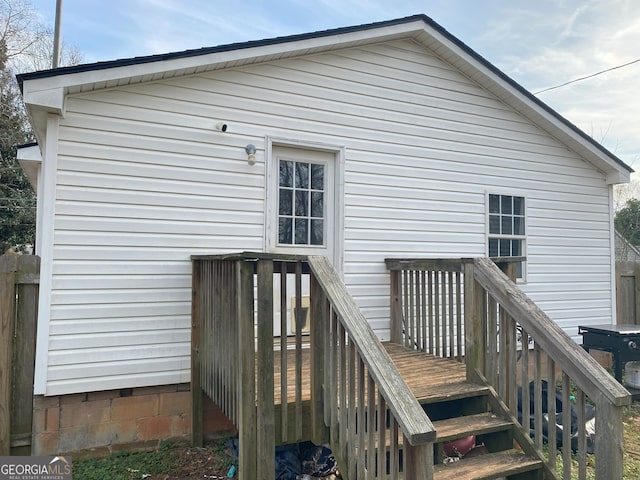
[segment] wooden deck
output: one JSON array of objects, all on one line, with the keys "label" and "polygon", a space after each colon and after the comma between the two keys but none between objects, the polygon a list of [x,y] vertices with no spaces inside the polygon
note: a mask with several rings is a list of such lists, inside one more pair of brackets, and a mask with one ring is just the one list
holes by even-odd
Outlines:
[{"label": "wooden deck", "polygon": [[[478,392],[478,386],[467,383],[465,365],[459,362],[412,350],[403,346],[388,342],[383,342],[384,347],[412,392],[421,403],[429,403],[446,399],[462,398],[473,392]],[[295,403],[295,384],[296,380],[295,367],[296,350],[291,348],[287,350],[286,361],[288,383],[286,387],[287,403]],[[301,352],[302,363],[301,372],[302,394],[302,401],[307,403],[310,399],[310,348],[303,348]],[[274,387],[274,394],[276,406],[282,404],[281,367],[280,352],[276,352]]]},{"label": "wooden deck", "polygon": [[[192,436],[194,445],[203,445],[202,392],[206,393],[239,428],[239,468],[247,478],[267,478],[275,468],[272,452],[276,445],[309,439],[328,444],[351,473],[370,471],[384,471],[382,448],[387,448],[390,470],[402,465],[409,479],[434,478],[432,466],[441,442],[480,433],[495,454],[511,449],[515,439],[528,457],[544,463],[544,476],[554,477],[555,464],[542,455],[543,430],[540,411],[532,412],[534,437],[514,419],[518,387],[534,385],[534,404],[543,404],[542,381],[561,386],[563,401],[569,404],[574,385],[577,409],[582,412],[588,401],[594,402],[600,420],[596,440],[596,478],[621,480],[623,460],[622,409],[631,402],[630,394],[547,316],[492,259],[394,259],[386,264],[390,272],[391,343],[382,345],[329,259],[322,256],[296,256],[247,252],[236,254],[193,257],[192,347]],[[309,295],[310,334],[274,339],[274,330],[286,331],[286,309],[275,315],[277,305],[284,306],[292,296],[299,305]],[[562,441],[566,448],[559,449],[550,430],[549,459],[563,451],[564,478],[572,477],[568,434]],[[579,442],[578,472],[587,470],[586,442]],[[290,275],[295,276],[295,288],[275,294],[278,278],[283,286]],[[536,348],[518,351],[518,332]],[[415,352],[400,345],[420,345],[436,355]],[[466,478],[455,474],[453,466],[437,467],[446,470],[445,478]],[[483,385],[465,382],[466,372],[471,372]],[[492,478],[512,475],[500,468]],[[309,291],[301,288],[308,275]],[[495,464],[510,463],[496,456]],[[464,464],[475,472],[480,467]],[[538,473],[517,475],[530,478]]]}]

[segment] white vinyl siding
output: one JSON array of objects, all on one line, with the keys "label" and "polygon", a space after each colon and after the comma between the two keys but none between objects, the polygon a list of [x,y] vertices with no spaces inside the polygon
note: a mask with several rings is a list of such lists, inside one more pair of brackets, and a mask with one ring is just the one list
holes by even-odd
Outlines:
[{"label": "white vinyl siding", "polygon": [[[264,146],[266,136],[345,146],[344,201],[344,279],[379,336],[388,337],[389,283],[383,260],[387,257],[465,257],[486,255],[485,191],[511,189],[527,196],[527,292],[573,336],[578,324],[609,323],[612,317],[609,226],[609,191],[602,174],[534,125],[418,44],[406,40],[388,43],[70,96],[60,128],[47,394],[57,394],[189,381],[190,255],[264,249]],[[251,142],[258,147],[256,166],[248,166],[244,147]],[[216,132],[214,124],[223,119],[230,124],[227,133]]]}]

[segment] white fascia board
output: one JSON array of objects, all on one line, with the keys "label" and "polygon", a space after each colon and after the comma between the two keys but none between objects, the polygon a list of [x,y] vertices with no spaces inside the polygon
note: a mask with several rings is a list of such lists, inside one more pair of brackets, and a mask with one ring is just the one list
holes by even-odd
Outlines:
[{"label": "white fascia board", "polygon": [[272,59],[288,57],[346,47],[359,44],[383,41],[395,38],[415,36],[424,31],[424,23],[421,19],[409,23],[342,33],[271,44],[245,48],[240,47],[230,50],[163,60],[156,60],[128,65],[92,69],[75,73],[68,73],[25,80],[23,84],[23,97],[39,143],[44,143],[48,113],[55,113],[64,117],[65,95],[72,89],[90,90],[104,88],[113,82],[136,83],[167,74],[174,76],[201,70],[211,70],[231,65],[249,64]]},{"label": "white fascia board", "polygon": [[606,178],[606,183],[609,185],[629,183],[631,174],[627,171],[621,171],[615,170],[617,171],[611,171],[607,173]]},{"label": "white fascia board", "polygon": [[463,48],[439,32],[427,27],[424,32],[429,36],[428,40],[422,39],[423,44],[431,48],[453,65],[524,116],[547,132],[582,157],[605,175],[607,184],[629,182],[630,172],[616,161],[554,115],[531,99],[516,87],[494,72]]},{"label": "white fascia board", "polygon": [[38,179],[38,175],[42,162],[42,157],[39,145],[31,145],[33,146],[23,147],[17,149],[17,159],[35,192],[37,191]]},{"label": "white fascia board", "polygon": [[52,113],[60,116],[64,116],[64,111],[65,89],[58,87],[52,87],[44,82],[25,82],[23,85],[23,100],[36,136],[37,141],[41,145],[45,144],[45,134],[47,127],[48,115]]},{"label": "white fascia board", "polygon": [[61,87],[53,87],[45,82],[41,82],[37,81],[28,81],[23,84],[23,97],[25,104],[34,105],[46,110],[51,113],[56,113],[60,115],[64,114],[64,89]]},{"label": "white fascia board", "polygon": [[205,67],[211,69],[231,63],[236,64],[253,63],[268,59],[300,55],[365,43],[377,42],[400,37],[410,37],[424,31],[425,24],[421,19],[414,22],[349,32],[303,39],[244,48],[240,46],[238,48],[211,53],[137,63],[127,65],[93,69],[75,73],[68,73],[54,76],[24,80],[24,92],[44,92],[51,89],[68,88],[95,84],[104,86],[108,82],[146,77],[172,72],[179,74],[182,71],[191,71]]}]

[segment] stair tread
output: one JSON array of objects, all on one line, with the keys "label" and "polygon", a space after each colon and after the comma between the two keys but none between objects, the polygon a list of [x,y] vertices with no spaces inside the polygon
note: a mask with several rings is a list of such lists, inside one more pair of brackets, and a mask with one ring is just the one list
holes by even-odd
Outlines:
[{"label": "stair tread", "polygon": [[446,480],[454,478],[457,480],[485,480],[505,477],[507,476],[534,470],[542,466],[542,462],[539,460],[521,453],[511,452],[497,452],[461,460],[456,462],[437,465],[434,469],[434,480]]},{"label": "stair tread", "polygon": [[[444,442],[448,442],[471,435],[480,435],[507,430],[513,427],[512,423],[489,412],[478,414],[470,415],[443,420],[433,422],[437,435],[436,442],[440,443]],[[403,437],[399,434],[398,443],[401,449],[403,445]],[[390,447],[390,438],[386,435],[386,448]]]},{"label": "stair tread", "polygon": [[489,390],[488,387],[464,381],[460,382],[438,385],[434,385],[428,386],[424,389],[419,386],[409,385],[413,393],[421,404],[425,404],[434,403],[472,397],[476,396],[487,395]]},{"label": "stair tread", "polygon": [[509,429],[512,428],[511,422],[488,412],[484,413],[458,417],[432,422],[437,432],[437,442],[448,442],[471,435],[481,435]]}]

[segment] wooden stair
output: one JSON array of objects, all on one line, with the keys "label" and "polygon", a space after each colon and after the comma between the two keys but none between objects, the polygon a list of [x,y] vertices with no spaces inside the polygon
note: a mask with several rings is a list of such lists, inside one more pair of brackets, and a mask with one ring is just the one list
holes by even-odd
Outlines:
[{"label": "wooden stair", "polygon": [[518,479],[542,478],[541,473],[542,462],[521,453],[501,452],[487,454],[451,463],[442,464],[435,466],[434,480],[479,480],[503,478]]},{"label": "wooden stair", "polygon": [[437,442],[449,442],[469,436],[469,430],[476,436],[509,430],[512,428],[512,424],[508,421],[501,418],[491,413],[481,413],[481,414],[462,416],[449,419],[433,422],[437,432]]},{"label": "wooden stair", "polygon": [[[514,434],[515,425],[506,417],[490,409],[495,402],[490,401],[491,390],[487,387],[466,381],[465,366],[457,362],[414,351],[398,345],[384,344],[399,371],[433,423],[436,432],[434,480],[481,480],[485,479],[540,480],[544,478],[542,460],[515,449]],[[444,444],[470,436],[476,435],[476,447],[472,452],[450,462],[445,463]]]}]

